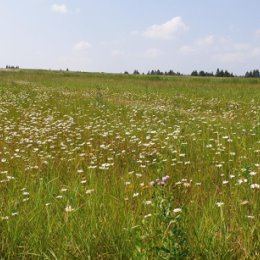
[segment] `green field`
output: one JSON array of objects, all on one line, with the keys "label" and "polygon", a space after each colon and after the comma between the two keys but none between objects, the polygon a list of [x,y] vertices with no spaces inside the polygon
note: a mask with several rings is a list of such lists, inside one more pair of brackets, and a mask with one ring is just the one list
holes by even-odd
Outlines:
[{"label": "green field", "polygon": [[230,78],[213,78],[117,75],[64,72],[34,71],[3,71],[0,76],[0,259],[22,260],[35,259],[131,259],[135,260],[162,259],[199,259],[203,260],[232,259],[260,259],[260,79]]}]

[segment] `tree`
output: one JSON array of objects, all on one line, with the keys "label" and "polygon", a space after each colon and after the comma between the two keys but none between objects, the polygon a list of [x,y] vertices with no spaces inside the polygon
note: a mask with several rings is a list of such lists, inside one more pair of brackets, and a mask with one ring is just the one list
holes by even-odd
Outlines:
[{"label": "tree", "polygon": [[230,77],[230,73],[226,70],[225,69],[224,76],[225,77]]},{"label": "tree", "polygon": [[249,71],[248,73],[248,70],[245,74],[245,77],[249,77],[256,78],[260,77],[260,73],[258,69],[257,70]]},{"label": "tree", "polygon": [[168,75],[173,76],[177,74],[172,70],[171,69],[168,73]]},{"label": "tree", "polygon": [[205,72],[203,70],[199,72],[199,76],[203,77],[206,76]]},{"label": "tree", "polygon": [[222,70],[221,70],[218,68],[215,74],[216,77],[224,77],[225,72]]},{"label": "tree", "polygon": [[156,75],[163,75],[163,72],[162,72],[158,69],[157,68]]},{"label": "tree", "polygon": [[140,75],[139,71],[138,70],[134,70],[133,74],[136,75]]},{"label": "tree", "polygon": [[260,75],[259,70],[254,70],[253,73],[253,77],[260,77]]},{"label": "tree", "polygon": [[245,77],[250,77],[250,73],[248,71],[245,73]]},{"label": "tree", "polygon": [[197,70],[193,70],[195,71],[192,71],[191,76],[198,76],[198,74]]}]

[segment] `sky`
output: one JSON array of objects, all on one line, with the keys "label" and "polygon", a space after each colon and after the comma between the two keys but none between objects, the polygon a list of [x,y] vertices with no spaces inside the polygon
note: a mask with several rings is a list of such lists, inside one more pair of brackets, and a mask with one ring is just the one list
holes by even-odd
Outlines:
[{"label": "sky", "polygon": [[53,0],[0,0],[0,22],[1,26],[0,41],[0,68],[9,65],[17,65],[23,68],[50,69],[65,69],[94,72],[105,72],[120,73],[125,71],[132,72],[136,69],[145,73],[149,70],[156,69],[163,71],[172,71],[188,74],[195,70],[202,70],[210,72],[215,72],[217,68],[228,70],[238,75],[243,74],[249,70],[260,69],[260,0],[254,0],[159,0]]}]

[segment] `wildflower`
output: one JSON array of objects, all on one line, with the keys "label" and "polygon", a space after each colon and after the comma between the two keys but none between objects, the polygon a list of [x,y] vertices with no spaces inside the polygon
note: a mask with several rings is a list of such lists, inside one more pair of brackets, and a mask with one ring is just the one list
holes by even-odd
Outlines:
[{"label": "wildflower", "polygon": [[222,207],[224,204],[224,202],[216,202],[217,207]]},{"label": "wildflower", "polygon": [[88,191],[87,189],[85,193],[87,194],[90,194],[94,192],[94,189],[88,189]]},{"label": "wildflower", "polygon": [[257,173],[253,171],[252,171],[248,174],[251,176],[255,176]]},{"label": "wildflower", "polygon": [[243,178],[238,180],[238,184],[247,183],[248,181],[249,180]]},{"label": "wildflower", "polygon": [[168,181],[170,177],[167,175],[163,177],[162,176],[162,181],[165,182],[167,182]]},{"label": "wildflower", "polygon": [[250,185],[251,189],[260,189],[260,185],[258,184],[252,184]]},{"label": "wildflower", "polygon": [[67,205],[65,209],[65,212],[69,213],[70,212],[74,211],[74,209],[69,205]]},{"label": "wildflower", "polygon": [[137,192],[133,194],[133,197],[138,197],[139,195],[139,193]]},{"label": "wildflower", "polygon": [[174,214],[175,213],[178,213],[182,211],[182,209],[180,208],[177,208],[173,209]]},{"label": "wildflower", "polygon": [[153,182],[152,180],[149,184],[150,186],[154,186],[155,184],[154,180]]}]

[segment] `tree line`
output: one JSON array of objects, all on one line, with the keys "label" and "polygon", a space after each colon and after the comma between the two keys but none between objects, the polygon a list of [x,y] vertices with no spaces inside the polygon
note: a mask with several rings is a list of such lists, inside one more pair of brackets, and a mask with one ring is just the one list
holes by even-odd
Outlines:
[{"label": "tree line", "polygon": [[[229,70],[223,70],[217,69],[215,73],[211,72],[207,72],[202,70],[199,71],[195,70],[191,72],[190,76],[197,77],[238,77],[233,74],[234,73],[227,71]],[[150,70],[145,74],[148,75],[157,75],[176,76],[183,76],[185,75],[179,72],[175,72],[172,70],[171,70],[164,72],[158,69],[156,70]],[[241,75],[239,76],[250,78],[258,78],[260,77],[260,73],[258,69],[254,69],[256,70],[248,71],[243,75]],[[135,75],[140,75],[141,73],[136,69],[135,69],[132,74]],[[129,74],[126,70],[124,73],[125,74]],[[143,75],[146,73],[142,73]]]},{"label": "tree line", "polygon": [[[218,68],[215,73],[211,72],[207,72],[203,70],[197,71],[198,70],[193,70],[190,75],[190,76],[197,77],[237,77],[237,76],[227,70],[221,70]],[[146,74],[147,75],[156,75],[175,76],[183,76],[185,75],[179,72],[175,72],[171,70],[164,72],[158,69],[156,70],[149,70]],[[243,75],[238,76],[240,77],[253,78],[260,78],[260,73],[259,69],[253,69],[255,70],[248,71]],[[6,69],[19,69],[19,66],[7,65],[6,64]],[[140,75],[141,73],[136,69],[135,69],[132,74],[135,75]],[[125,71],[124,74],[131,74],[127,71]],[[69,71],[68,67],[65,71]],[[145,73],[141,74],[145,75]]]},{"label": "tree line", "polygon": [[6,64],[6,69],[19,69],[19,66],[7,65]]},{"label": "tree line", "polygon": [[260,73],[259,70],[255,70],[247,72],[246,71],[245,77],[251,77],[255,78],[260,77]]}]

